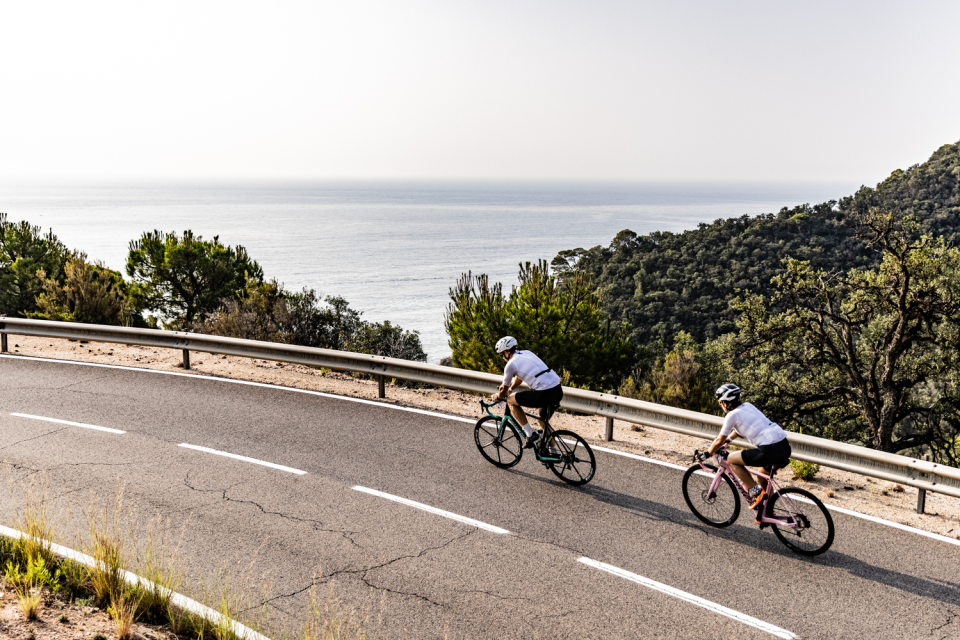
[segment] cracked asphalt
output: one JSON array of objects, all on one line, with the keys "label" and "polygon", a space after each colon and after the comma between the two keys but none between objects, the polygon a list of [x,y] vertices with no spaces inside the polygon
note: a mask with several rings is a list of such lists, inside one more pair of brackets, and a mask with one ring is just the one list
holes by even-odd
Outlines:
[{"label": "cracked asphalt", "polygon": [[[576,562],[583,555],[680,589],[790,631],[800,638],[960,638],[960,547],[837,513],[834,548],[814,560],[796,556],[745,516],[727,530],[703,526],[687,510],[680,491],[681,471],[598,452],[596,479],[583,488],[570,488],[530,458],[511,470],[498,470],[480,458],[468,423],[277,389],[240,385],[224,381],[0,357],[0,455],[15,481],[43,471],[53,494],[66,504],[113,500],[118,483],[125,484],[126,500],[145,520],[159,512],[176,525],[188,521],[182,549],[190,564],[189,583],[214,585],[223,570],[249,565],[271,590],[264,595],[274,628],[295,626],[308,605],[311,584],[333,584],[339,599],[381,617],[383,638],[772,638],[767,632]],[[358,484],[507,529],[510,535],[499,535],[352,489]],[[304,470],[303,476],[179,447],[189,443]],[[17,417],[14,412],[122,429],[124,436]],[[0,493],[0,523],[14,523],[14,491]],[[62,541],[68,544],[83,523],[65,520]]]}]

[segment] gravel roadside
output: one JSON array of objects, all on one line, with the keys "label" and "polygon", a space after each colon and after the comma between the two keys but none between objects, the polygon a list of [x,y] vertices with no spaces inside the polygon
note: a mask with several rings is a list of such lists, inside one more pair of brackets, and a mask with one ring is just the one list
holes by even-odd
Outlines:
[{"label": "gravel roadside", "polygon": [[[114,640],[117,636],[115,625],[107,612],[87,602],[78,600],[71,602],[64,594],[54,594],[45,589],[42,598],[42,605],[36,620],[27,620],[18,605],[16,594],[4,584],[0,596],[0,640]],[[131,640],[179,640],[168,625],[156,625],[138,622],[131,628]]]},{"label": "gravel roadside", "polygon": [[[960,499],[932,493],[926,495],[926,514],[916,514],[917,489],[823,467],[811,482],[792,478],[789,468],[778,478],[784,486],[800,486],[812,492],[828,504],[955,538],[960,539]],[[252,381],[319,391],[346,396],[377,400],[377,386],[374,380],[360,380],[348,375],[309,367],[196,352],[191,352],[191,371],[196,374]],[[620,421],[615,422],[613,443],[604,441],[604,418],[558,413],[552,420],[554,427],[576,431],[594,446],[601,446],[685,466],[691,465],[693,449],[704,449],[705,440],[650,428],[644,428]],[[18,336],[8,337],[10,353],[34,357],[102,363],[168,371],[182,371],[180,352],[166,349]],[[431,410],[469,418],[479,418],[478,396],[448,389],[409,389],[388,383],[385,403]]]}]

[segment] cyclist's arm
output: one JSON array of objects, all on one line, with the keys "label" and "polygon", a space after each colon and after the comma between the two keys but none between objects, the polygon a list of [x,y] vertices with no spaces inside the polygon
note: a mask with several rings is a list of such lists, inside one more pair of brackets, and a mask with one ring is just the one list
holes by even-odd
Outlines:
[{"label": "cyclist's arm", "polygon": [[729,437],[721,434],[715,439],[708,451],[709,455],[714,455],[725,443],[734,439],[738,437],[737,431],[733,431]]},{"label": "cyclist's arm", "polygon": [[508,388],[505,384],[501,384],[496,395],[496,400],[501,400],[505,397],[510,395],[514,390],[522,384],[522,380],[517,376],[515,375]]}]

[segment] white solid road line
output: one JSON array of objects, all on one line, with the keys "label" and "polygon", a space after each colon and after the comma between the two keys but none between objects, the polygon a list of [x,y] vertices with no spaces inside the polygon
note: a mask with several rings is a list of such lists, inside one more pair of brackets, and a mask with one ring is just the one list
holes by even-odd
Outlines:
[{"label": "white solid road line", "polygon": [[300,475],[304,475],[308,472],[305,471],[273,463],[217,450],[195,445],[182,443],[177,446],[190,449],[222,456],[263,466],[295,474]]},{"label": "white solid road line", "polygon": [[396,502],[448,518],[482,529],[499,534],[509,534],[509,531],[489,524],[436,508],[410,500],[386,493],[360,486],[354,486],[353,489],[362,492]]},{"label": "white solid road line", "polygon": [[179,377],[186,377],[216,382],[220,382],[293,392],[350,402],[375,406],[388,409],[437,417],[471,424],[475,424],[476,420],[408,407],[397,406],[382,402],[284,386],[209,375],[203,375],[126,366],[84,362],[47,358],[2,354],[0,358],[27,360],[53,363],[94,367],[164,375]]},{"label": "white solid road line", "polygon": [[[276,385],[226,378],[115,365],[4,354],[0,358],[26,360],[83,366],[117,369],[138,372],[187,377],[301,393],[339,400],[377,406],[383,408],[414,413],[474,424],[474,420],[430,411],[392,405],[370,400],[349,397]],[[943,542],[960,546],[960,540],[843,508],[824,503],[827,508],[833,511],[888,526]],[[675,464],[603,447],[592,447],[592,449],[679,470],[687,468]]]},{"label": "white solid road line", "polygon": [[650,458],[613,449],[599,446],[592,446],[591,448],[596,451],[599,451],[637,460],[649,463],[684,471],[688,468],[676,464]]},{"label": "white solid road line", "polygon": [[12,416],[37,420],[61,424],[111,433],[116,434],[122,434],[126,433],[125,431],[116,429],[81,423],[46,417],[17,413],[11,413],[10,415]]},{"label": "white solid road line", "polygon": [[[935,533],[919,529],[906,525],[886,520],[840,507],[824,503],[824,505],[827,509],[887,526],[900,529],[905,531],[955,545],[960,547],[960,540]],[[791,497],[796,500],[808,503],[813,503],[811,501],[799,496],[793,495]]]},{"label": "white solid road line", "polygon": [[596,561],[582,556],[578,561],[586,565],[642,585],[704,608],[766,632],[785,640],[793,640],[798,637],[789,631],[739,612],[680,590],[608,564]]}]

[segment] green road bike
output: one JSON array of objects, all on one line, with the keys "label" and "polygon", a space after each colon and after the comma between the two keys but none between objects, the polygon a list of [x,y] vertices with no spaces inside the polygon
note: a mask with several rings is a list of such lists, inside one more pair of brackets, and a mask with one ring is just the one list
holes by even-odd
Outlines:
[{"label": "green road bike", "polygon": [[[566,483],[577,486],[586,484],[593,478],[596,466],[594,454],[586,441],[575,433],[565,430],[554,430],[549,424],[549,419],[559,406],[544,408],[541,415],[525,414],[544,423],[544,438],[532,447],[535,458]],[[526,437],[514,418],[507,412],[501,417],[490,410],[499,403],[479,401],[486,415],[478,421],[475,428],[475,442],[480,452],[487,461],[500,468],[511,468],[519,462],[523,454]]]}]

